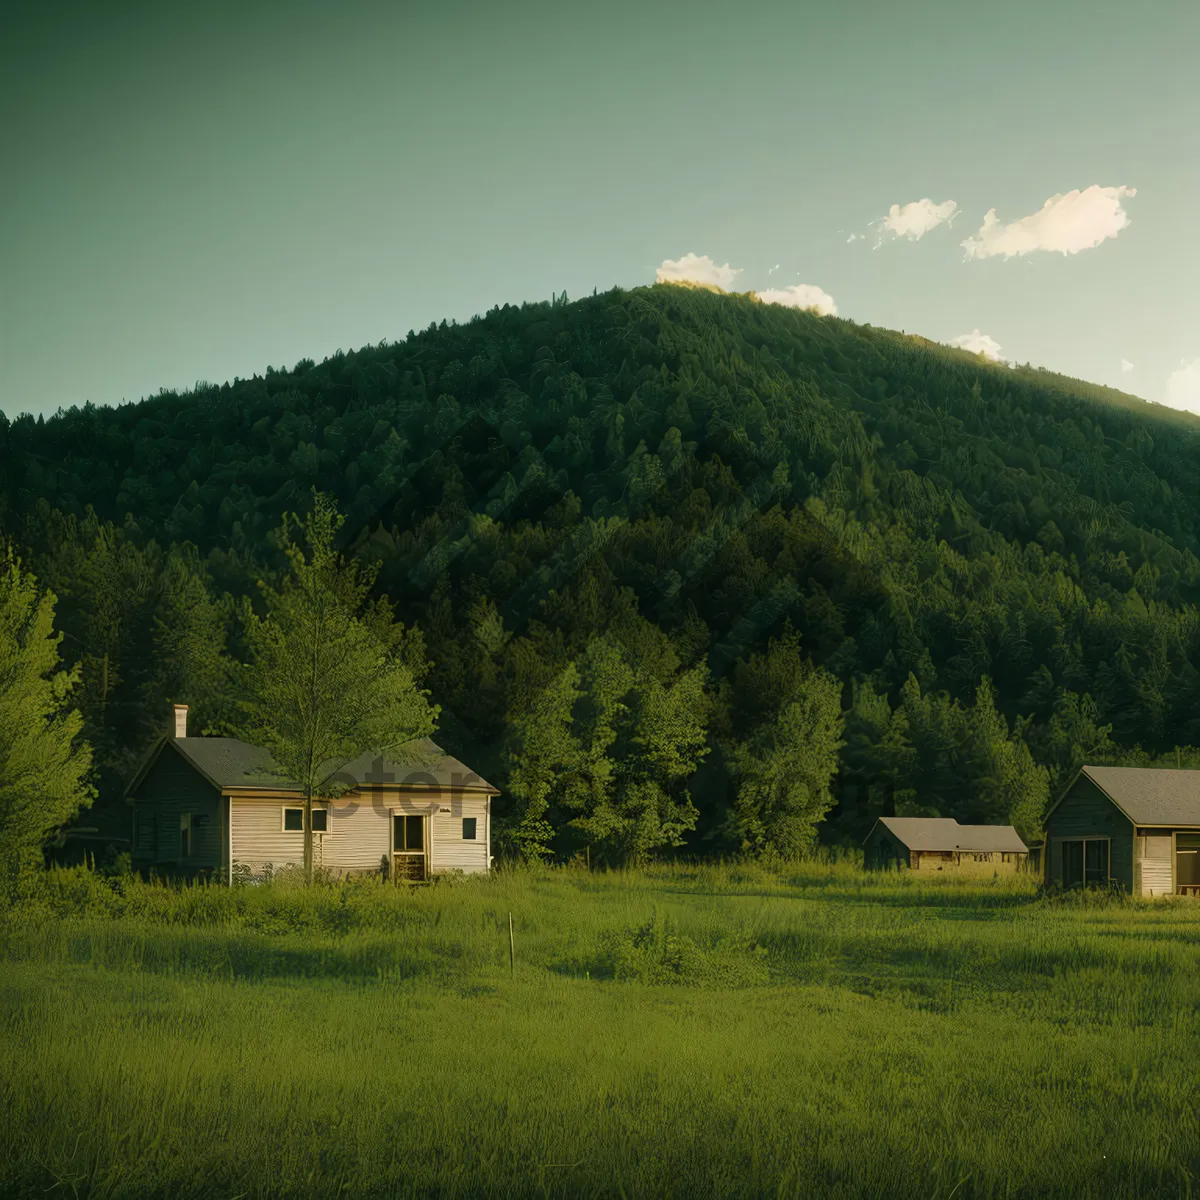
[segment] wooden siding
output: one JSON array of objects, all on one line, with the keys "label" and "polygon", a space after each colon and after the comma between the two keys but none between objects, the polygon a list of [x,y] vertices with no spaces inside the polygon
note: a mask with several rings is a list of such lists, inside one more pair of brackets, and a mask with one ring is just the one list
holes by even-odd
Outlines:
[{"label": "wooden siding", "polygon": [[1131,894],[1134,890],[1134,827],[1128,819],[1098,787],[1084,775],[1080,775],[1047,820],[1046,841],[1048,848],[1046,876],[1047,883],[1061,885],[1063,868],[1062,841],[1093,837],[1110,839],[1109,877]]},{"label": "wooden siding", "polygon": [[1138,892],[1144,896],[1157,896],[1174,894],[1173,849],[1173,837],[1170,831],[1155,831],[1137,837],[1137,863],[1139,878]]},{"label": "wooden siding", "polygon": [[877,824],[864,843],[864,865],[870,869],[894,865],[928,873],[976,874],[989,877],[995,874],[1014,874],[1023,869],[1027,855],[1009,852],[1007,862],[1000,851],[978,856],[971,852],[943,851],[912,851],[882,824]]},{"label": "wooden siding", "polygon": [[[302,830],[283,830],[283,808],[303,806],[303,799],[279,794],[259,796],[240,794],[232,798],[232,852],[235,869],[245,868],[255,877],[284,866],[303,867],[304,837]],[[313,840],[313,867],[324,867],[324,846],[329,834],[316,833]],[[323,806],[314,801],[314,808]]]},{"label": "wooden siding", "polygon": [[910,866],[910,851],[883,825],[878,822],[864,843],[864,864],[867,868],[884,869]]},{"label": "wooden siding", "polygon": [[[427,855],[431,873],[455,871],[486,874],[490,865],[488,802],[484,794],[468,794],[443,804],[438,798],[416,793],[362,793],[351,792],[329,804],[328,832],[314,835],[314,866],[340,874],[375,872],[391,853],[392,815],[399,812],[429,817]],[[233,857],[235,865],[246,868],[252,876],[262,876],[268,866],[303,865],[303,833],[282,830],[282,808],[301,805],[302,801],[281,794],[254,796],[242,794],[233,798]],[[473,816],[477,822],[476,841],[462,839],[462,819]]]},{"label": "wooden siding", "polygon": [[1025,855],[1009,851],[1006,862],[1003,852],[960,852],[913,852],[914,866],[919,871],[942,871],[962,875],[976,875],[990,877],[997,875],[1016,874],[1023,866]]},{"label": "wooden siding", "polygon": [[[486,795],[467,794],[456,798],[449,804],[439,804],[431,820],[431,869],[434,873],[446,871],[461,871],[465,873],[485,873],[489,870],[488,821],[488,805]],[[476,822],[476,840],[465,840],[462,835],[464,818],[474,818]]]},{"label": "wooden siding", "polygon": [[[488,798],[485,794],[465,793],[451,797],[417,792],[404,793],[380,792],[380,805],[389,812],[428,816],[428,843],[427,856],[430,872],[434,874],[446,872],[487,873],[490,863]],[[476,818],[476,840],[469,841],[462,838],[462,820]],[[391,835],[389,823],[386,834],[389,848]]]},{"label": "wooden siding", "polygon": [[[223,863],[221,804],[219,792],[200,775],[169,745],[164,745],[153,764],[138,785],[133,797],[138,837],[131,851],[133,866],[144,869],[152,867],[163,872],[189,874],[219,868]],[[192,814],[191,854],[185,858],[181,856],[180,817],[186,813]]]},{"label": "wooden siding", "polygon": [[339,798],[331,804],[330,833],[326,836],[324,867],[340,873],[380,872],[382,861],[390,857],[391,847],[390,814],[385,806],[373,804],[370,796],[353,793]]}]

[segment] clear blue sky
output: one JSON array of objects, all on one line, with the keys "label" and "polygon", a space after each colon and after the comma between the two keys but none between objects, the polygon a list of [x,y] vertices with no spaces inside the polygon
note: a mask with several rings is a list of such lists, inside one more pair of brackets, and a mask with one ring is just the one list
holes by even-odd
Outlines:
[{"label": "clear blue sky", "polygon": [[[0,410],[46,412],[88,400],[105,404],[293,364],[511,302],[652,282],[662,261],[693,254],[740,269],[736,290],[816,286],[833,297],[840,315],[946,341],[979,330],[1007,359],[1038,364],[1158,400],[1200,401],[1200,344],[1199,251],[1193,228],[1200,205],[1200,3],[1010,0],[1006,4],[741,2],[737,4],[516,2],[365,5],[289,3],[48,4],[14,5],[0,54],[0,137],[8,170],[0,212]],[[1116,199],[1129,222],[1087,250],[969,257],[960,243],[977,235],[989,209],[1002,227],[1039,212],[1050,197],[1092,187],[1137,189]],[[914,240],[869,223],[925,197],[957,214]],[[1027,232],[1024,245],[1053,245],[1109,218],[1068,205]]]}]

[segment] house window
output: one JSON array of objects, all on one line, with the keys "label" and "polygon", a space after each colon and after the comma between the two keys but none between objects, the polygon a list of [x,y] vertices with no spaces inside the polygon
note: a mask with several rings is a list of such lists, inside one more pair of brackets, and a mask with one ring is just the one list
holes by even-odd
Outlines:
[{"label": "house window", "polygon": [[1084,864],[1085,884],[1107,884],[1109,880],[1109,839],[1100,840],[1085,841],[1085,859]]},{"label": "house window", "polygon": [[189,857],[191,853],[192,814],[183,812],[180,816],[180,857],[185,858]]},{"label": "house window", "polygon": [[393,849],[397,852],[422,852],[424,848],[424,819],[421,815],[393,814]]},{"label": "house window", "polygon": [[1064,887],[1084,885],[1107,885],[1110,879],[1110,843],[1107,837],[1062,841],[1062,882]]},{"label": "house window", "polygon": [[476,840],[477,836],[477,818],[472,817],[470,818],[463,818],[462,827],[462,836],[464,840]]},{"label": "house window", "polygon": [[[283,812],[283,831],[304,832],[304,811],[302,807],[284,807]],[[326,808],[313,807],[311,811],[312,819],[312,829],[314,833],[324,833],[328,831],[328,812]]]}]

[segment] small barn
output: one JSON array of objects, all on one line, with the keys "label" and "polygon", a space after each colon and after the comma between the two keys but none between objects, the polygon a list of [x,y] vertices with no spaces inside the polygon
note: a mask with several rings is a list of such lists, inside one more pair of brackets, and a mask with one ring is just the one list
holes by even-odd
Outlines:
[{"label": "small barn", "polygon": [[1134,895],[1200,894],[1200,770],[1083,766],[1047,815],[1043,876],[1047,884],[1068,888],[1086,885],[1114,886]]},{"label": "small barn", "polygon": [[946,871],[962,874],[981,873],[1014,873],[1025,866],[1028,848],[1012,826],[962,825],[952,818],[880,817],[864,842],[864,863],[868,868],[881,869],[900,867],[927,872]]},{"label": "small barn", "polygon": [[[125,792],[132,811],[132,866],[171,875],[263,878],[279,868],[303,865],[304,839],[303,791],[299,785],[281,781],[266,750],[232,738],[187,736],[187,706],[176,705],[175,736],[161,738],[151,750]],[[484,873],[490,869],[491,801],[499,791],[430,740],[413,744],[409,761],[365,755],[340,767],[340,776],[353,787],[337,799],[312,802],[313,867],[338,875],[384,872],[393,878],[425,879],[442,872]]]}]

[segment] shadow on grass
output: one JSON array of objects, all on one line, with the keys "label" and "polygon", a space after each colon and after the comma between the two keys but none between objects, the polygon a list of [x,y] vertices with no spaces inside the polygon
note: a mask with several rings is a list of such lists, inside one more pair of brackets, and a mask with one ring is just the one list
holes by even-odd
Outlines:
[{"label": "shadow on grass", "polygon": [[739,899],[827,901],[832,904],[847,904],[899,908],[934,908],[944,910],[948,919],[988,921],[1000,912],[1031,907],[1040,902],[1038,897],[1031,894],[992,893],[982,892],[965,897],[961,893],[939,896],[929,891],[914,892],[907,894],[894,889],[844,889],[827,886],[821,889],[807,888],[808,892],[818,891],[817,895],[793,891],[783,886],[779,891],[767,890],[719,891],[701,888],[663,887],[655,890],[663,895],[700,896],[735,900]]},{"label": "shadow on grass", "polygon": [[[279,937],[247,933],[232,936],[219,932],[186,931],[180,935],[158,929],[152,936],[111,936],[75,931],[58,938],[51,954],[57,962],[93,966],[107,970],[165,975],[188,975],[228,981],[321,980],[361,983],[394,982],[422,979],[451,984],[463,983],[474,969],[484,966],[479,955],[452,941],[433,948],[416,948],[398,944],[395,939],[363,939],[341,944],[310,945],[282,944]],[[44,961],[50,948],[40,941],[9,938],[0,947],[0,962]]]}]

